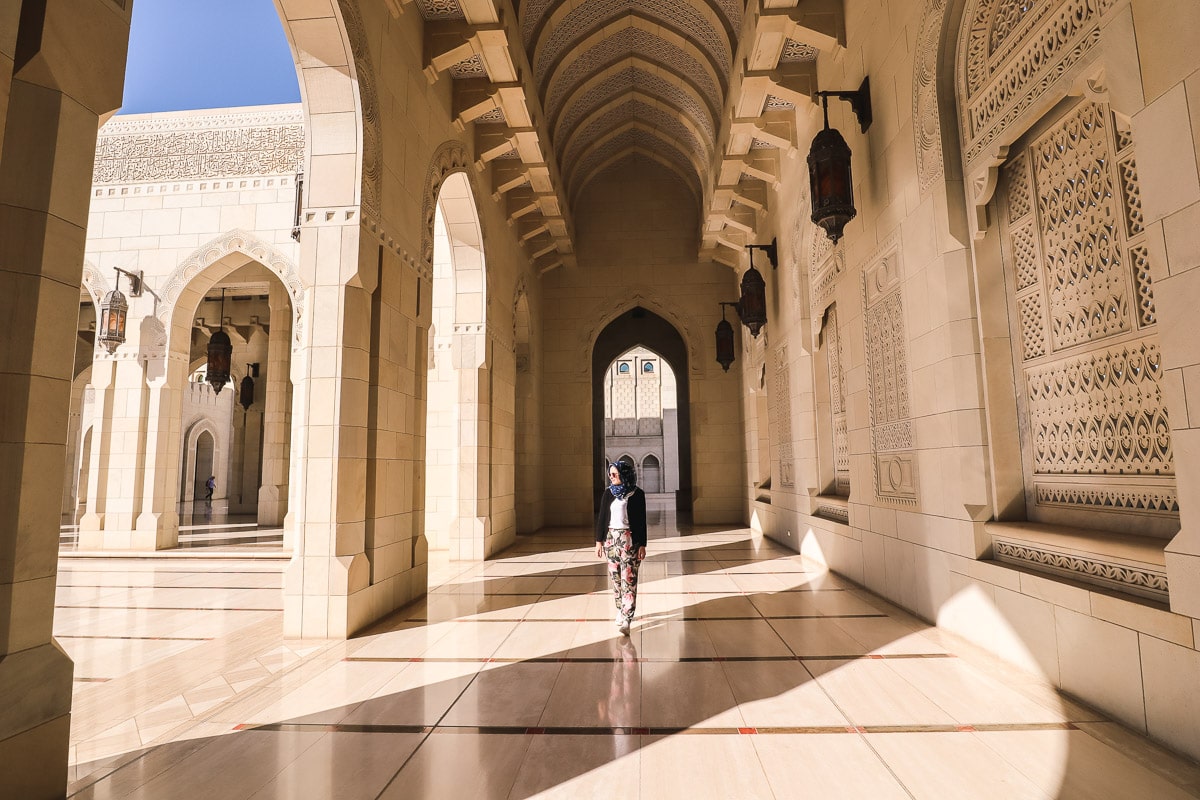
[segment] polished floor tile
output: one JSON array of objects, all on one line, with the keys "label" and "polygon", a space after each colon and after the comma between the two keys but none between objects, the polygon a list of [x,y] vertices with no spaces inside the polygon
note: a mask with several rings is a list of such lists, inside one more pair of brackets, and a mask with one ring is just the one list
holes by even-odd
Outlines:
[{"label": "polished floor tile", "polygon": [[[433,553],[429,595],[347,642],[284,640],[281,635],[283,558],[221,552],[219,558],[63,558],[55,632],[78,664],[71,733],[70,796],[78,798],[227,798],[231,800],[429,798],[882,798],[1200,798],[1200,769],[1062,697],[1042,680],[1004,665],[745,529],[676,527],[672,514],[657,513],[642,577],[638,616],[628,638],[615,628],[613,599],[587,530],[559,528],[520,538],[512,549],[485,563],[454,562]],[[190,553],[228,537],[197,529]]]}]

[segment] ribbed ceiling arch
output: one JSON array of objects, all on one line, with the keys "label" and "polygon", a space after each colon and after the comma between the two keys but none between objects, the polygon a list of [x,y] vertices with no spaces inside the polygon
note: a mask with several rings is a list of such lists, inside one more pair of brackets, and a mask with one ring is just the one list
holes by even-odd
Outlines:
[{"label": "ribbed ceiling arch", "polygon": [[596,174],[636,153],[669,167],[700,200],[714,161],[721,111],[724,107],[745,0],[524,0],[519,9],[522,36],[567,191],[572,201]]}]

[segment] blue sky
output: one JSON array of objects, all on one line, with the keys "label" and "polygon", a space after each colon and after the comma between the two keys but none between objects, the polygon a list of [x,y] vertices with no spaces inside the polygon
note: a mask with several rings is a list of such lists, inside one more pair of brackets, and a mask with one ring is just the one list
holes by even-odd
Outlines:
[{"label": "blue sky", "polygon": [[271,0],[135,0],[123,107],[120,114],[295,102],[300,99],[293,60],[276,10]]}]

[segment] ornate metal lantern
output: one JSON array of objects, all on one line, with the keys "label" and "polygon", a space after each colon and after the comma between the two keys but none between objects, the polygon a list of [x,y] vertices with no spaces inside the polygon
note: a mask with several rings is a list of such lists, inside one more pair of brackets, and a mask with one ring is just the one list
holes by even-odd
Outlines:
[{"label": "ornate metal lantern", "polygon": [[255,386],[254,377],[258,377],[259,363],[248,363],[246,374],[240,383],[238,401],[242,406],[244,411],[248,411],[249,407],[254,404],[255,396]]},{"label": "ornate metal lantern", "polygon": [[816,135],[807,158],[810,175],[812,205],[811,220],[823,229],[832,241],[836,242],[841,238],[845,225],[857,215],[854,204],[851,165],[851,151],[839,131],[829,128],[827,114],[825,128]]},{"label": "ornate metal lantern", "polygon": [[718,323],[715,331],[716,345],[716,359],[726,373],[731,365],[735,361],[734,332],[732,326],[725,318],[725,306],[738,304],[721,302],[722,312],[722,320]]},{"label": "ornate metal lantern", "polygon": [[765,290],[765,282],[760,272],[751,265],[744,274],[741,281],[741,297],[736,307],[741,321],[749,330],[752,336],[756,338],[762,327],[767,321]]},{"label": "ornate metal lantern", "polygon": [[[230,378],[230,369],[233,346],[231,340],[221,327],[210,338],[207,349],[207,381],[218,395]],[[219,320],[219,325],[224,326],[224,289],[222,289],[222,302]]]},{"label": "ornate metal lantern", "polygon": [[865,133],[872,121],[870,105],[869,79],[865,79],[859,89],[853,92],[817,92],[821,99],[825,126],[813,140],[807,160],[809,170],[812,206],[811,218],[814,223],[826,231],[828,237],[835,243],[841,238],[845,225],[857,215],[854,203],[850,148],[838,130],[829,128],[827,100],[830,96],[849,101],[860,123],[861,130]]},{"label": "ornate metal lantern", "polygon": [[110,355],[115,352],[116,348],[126,340],[126,329],[128,309],[128,303],[124,295],[117,287],[106,294],[101,304],[100,313],[98,341]]},{"label": "ornate metal lantern", "polygon": [[120,290],[120,275],[126,275],[130,280],[130,296],[141,297],[143,281],[141,272],[132,273],[115,267],[117,275],[114,289],[106,294],[101,303],[99,324],[98,341],[111,355],[119,345],[125,342],[129,306],[124,294]]},{"label": "ornate metal lantern", "polygon": [[243,407],[244,411],[248,411],[249,407],[254,404],[254,394],[255,386],[253,378],[247,373],[240,383],[239,394],[239,404]]}]

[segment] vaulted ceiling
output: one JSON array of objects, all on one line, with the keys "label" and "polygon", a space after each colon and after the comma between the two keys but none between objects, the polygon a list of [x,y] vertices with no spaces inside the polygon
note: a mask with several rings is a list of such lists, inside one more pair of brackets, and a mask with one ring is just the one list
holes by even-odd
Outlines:
[{"label": "vaulted ceiling", "polygon": [[493,192],[506,195],[509,215],[540,270],[571,262],[571,210],[593,177],[635,155],[654,160],[676,174],[692,192],[702,215],[701,254],[735,265],[741,262],[743,243],[753,239],[771,187],[778,182],[780,152],[797,150],[796,108],[810,108],[818,53],[835,51],[845,42],[841,0],[763,0],[753,3],[753,19],[745,20],[746,0],[513,0],[514,20],[504,0],[384,0],[392,6],[417,5],[426,21],[426,74],[434,81],[442,72],[454,78],[454,115],[460,128],[473,127],[479,169],[491,166]]}]

